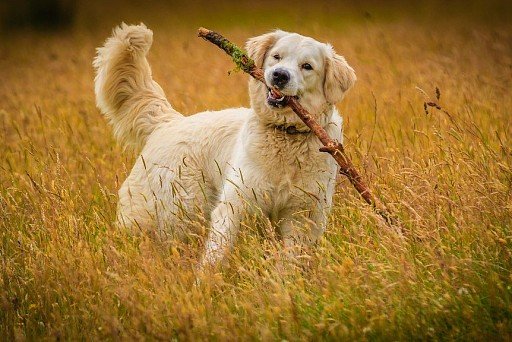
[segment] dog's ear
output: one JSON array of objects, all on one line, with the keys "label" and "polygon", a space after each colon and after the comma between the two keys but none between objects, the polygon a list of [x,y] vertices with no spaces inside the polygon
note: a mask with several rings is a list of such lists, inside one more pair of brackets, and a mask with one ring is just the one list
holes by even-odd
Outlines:
[{"label": "dog's ear", "polygon": [[332,46],[328,45],[328,51],[326,59],[325,70],[324,92],[327,102],[333,104],[341,101],[346,91],[352,87],[357,79],[354,70],[349,66],[344,57],[336,54]]},{"label": "dog's ear", "polygon": [[276,42],[279,39],[287,33],[280,30],[275,30],[275,31],[255,37],[249,39],[246,44],[246,50],[250,58],[255,61],[256,66],[261,67],[263,66],[264,60],[267,52]]}]

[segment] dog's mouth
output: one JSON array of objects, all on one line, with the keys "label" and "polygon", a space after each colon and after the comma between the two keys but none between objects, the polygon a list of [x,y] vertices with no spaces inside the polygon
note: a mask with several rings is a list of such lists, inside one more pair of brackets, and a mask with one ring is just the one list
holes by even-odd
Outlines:
[{"label": "dog's mouth", "polygon": [[[267,88],[268,90],[267,98],[267,102],[271,107],[276,108],[282,108],[287,107],[290,96],[282,95],[281,97],[271,88]],[[297,96],[293,96],[293,98],[298,99],[300,98]]]}]

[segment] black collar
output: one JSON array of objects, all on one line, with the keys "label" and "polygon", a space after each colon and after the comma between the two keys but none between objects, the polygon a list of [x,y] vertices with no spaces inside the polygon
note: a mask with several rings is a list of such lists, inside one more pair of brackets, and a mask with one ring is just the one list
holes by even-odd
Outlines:
[{"label": "black collar", "polygon": [[312,132],[308,129],[307,131],[300,131],[296,129],[298,128],[294,125],[286,126],[288,125],[282,124],[284,125],[279,125],[273,126],[277,129],[281,131],[291,135],[302,134],[308,134]]}]

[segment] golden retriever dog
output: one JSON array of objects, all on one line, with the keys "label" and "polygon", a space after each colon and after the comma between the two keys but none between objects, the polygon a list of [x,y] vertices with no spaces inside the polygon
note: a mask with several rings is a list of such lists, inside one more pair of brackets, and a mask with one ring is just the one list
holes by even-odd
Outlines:
[{"label": "golden retriever dog", "polygon": [[[119,191],[118,225],[132,229],[152,230],[176,238],[185,238],[201,222],[210,226],[201,267],[216,265],[234,244],[243,216],[252,213],[262,215],[275,227],[285,247],[304,246],[314,243],[324,231],[333,196],[338,166],[329,154],[319,152],[321,144],[317,138],[286,104],[287,97],[278,98],[268,87],[252,78],[249,82],[250,108],[234,108],[217,111],[208,111],[185,117],[172,108],[160,86],[154,81],[146,56],[152,44],[152,32],[145,25],[131,26],[123,24],[114,30],[112,35],[98,51],[93,64],[96,71],[95,92],[98,107],[112,125],[116,137],[124,146],[141,151],[132,170]],[[264,69],[266,84],[277,87],[284,95],[296,97],[300,103],[335,140],[342,141],[342,119],[335,106],[357,79],[354,72],[342,56],[336,54],[331,46],[298,34],[277,30],[251,39],[245,44],[249,56]]]}]

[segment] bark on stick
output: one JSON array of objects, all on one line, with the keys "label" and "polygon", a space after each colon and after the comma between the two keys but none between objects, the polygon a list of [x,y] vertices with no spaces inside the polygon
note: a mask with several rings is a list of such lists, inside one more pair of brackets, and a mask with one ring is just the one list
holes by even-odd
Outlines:
[{"label": "bark on stick", "polygon": [[[323,145],[320,151],[329,153],[336,161],[340,167],[340,173],[346,176],[365,201],[367,203],[373,207],[377,214],[381,216],[388,225],[395,227],[398,223],[397,217],[393,216],[384,204],[377,198],[373,194],[345,152],[343,145],[331,138],[327,133],[301,105],[294,97],[288,97],[287,101],[288,105],[311,130],[316,135]],[[227,53],[233,60],[237,67],[250,75],[265,84],[264,75],[263,70],[257,66],[247,53],[218,33],[201,27],[198,31],[198,36],[216,45]],[[272,87],[277,96],[282,96],[278,88]]]}]

